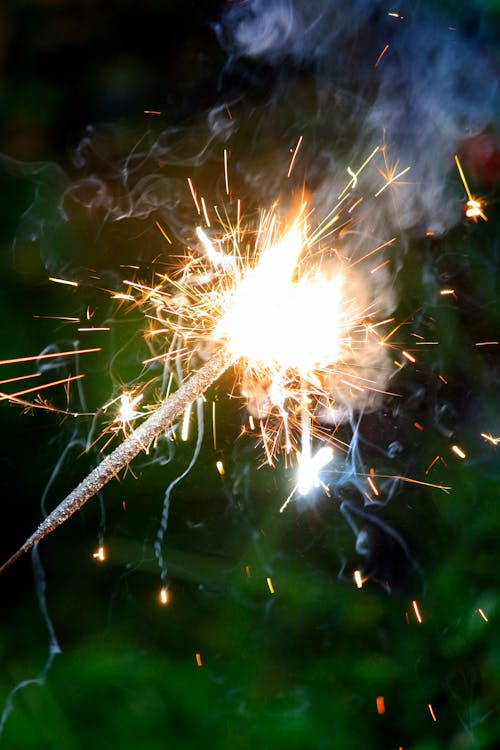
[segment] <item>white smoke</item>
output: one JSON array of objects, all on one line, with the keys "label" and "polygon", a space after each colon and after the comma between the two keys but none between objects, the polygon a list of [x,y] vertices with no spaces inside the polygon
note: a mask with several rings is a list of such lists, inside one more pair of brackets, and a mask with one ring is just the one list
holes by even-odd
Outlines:
[{"label": "white smoke", "polygon": [[[493,62],[486,48],[472,41],[443,18],[435,17],[421,8],[413,10],[410,5],[400,4],[395,14],[393,4],[379,0],[355,0],[349,3],[321,0],[249,0],[232,6],[218,28],[219,37],[228,50],[232,63],[241,58],[269,65],[274,71],[274,87],[270,92],[265,117],[282,107],[295,105],[295,119],[307,127],[306,138],[313,139],[315,131],[325,150],[331,145],[324,139],[330,122],[333,150],[338,153],[331,161],[331,172],[323,168],[324,194],[328,192],[349,137],[357,139],[361,151],[384,139],[401,164],[410,166],[413,189],[394,193],[398,226],[422,233],[442,234],[461,218],[459,195],[449,188],[454,156],[462,141],[479,133],[494,122],[498,109],[498,80]],[[297,98],[297,81],[305,77],[316,92],[316,110],[313,117]]]}]

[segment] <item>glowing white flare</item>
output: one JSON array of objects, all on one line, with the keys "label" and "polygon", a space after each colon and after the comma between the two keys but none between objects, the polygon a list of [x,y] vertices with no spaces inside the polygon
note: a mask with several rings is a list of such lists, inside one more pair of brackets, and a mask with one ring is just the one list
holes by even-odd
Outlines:
[{"label": "glowing white flare", "polygon": [[297,481],[297,492],[301,495],[307,495],[313,488],[321,486],[320,471],[333,459],[333,449],[329,446],[323,446],[313,456],[299,453],[298,455],[299,465]]},{"label": "glowing white flare", "polygon": [[341,346],[342,294],[342,277],[340,272],[327,277],[319,273],[294,279],[296,268],[304,243],[299,227],[295,224],[282,240],[264,250],[257,265],[247,270],[228,299],[224,314],[216,326],[215,335],[226,340],[235,357],[244,359],[252,366],[265,366],[274,371],[293,369],[304,372],[333,363],[339,358]]}]

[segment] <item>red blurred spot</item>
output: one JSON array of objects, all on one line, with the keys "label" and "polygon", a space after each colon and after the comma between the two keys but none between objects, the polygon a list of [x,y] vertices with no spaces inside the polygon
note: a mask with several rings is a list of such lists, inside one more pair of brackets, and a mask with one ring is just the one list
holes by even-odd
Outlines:
[{"label": "red blurred spot", "polygon": [[500,182],[500,137],[492,133],[481,133],[465,140],[460,144],[459,151],[460,159],[464,167],[464,171],[472,181],[476,181],[492,185],[496,183]]}]

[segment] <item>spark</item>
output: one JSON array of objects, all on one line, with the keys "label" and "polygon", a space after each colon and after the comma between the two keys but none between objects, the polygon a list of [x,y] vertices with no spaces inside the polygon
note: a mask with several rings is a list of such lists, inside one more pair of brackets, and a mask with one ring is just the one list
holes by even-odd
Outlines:
[{"label": "spark", "polygon": [[92,348],[59,352],[52,352],[44,354],[20,357],[2,360],[0,361],[0,365],[16,364],[33,361],[37,361],[66,356],[74,356],[76,355],[94,352],[100,352],[101,348]]},{"label": "spark", "polygon": [[379,496],[380,493],[373,480],[369,475],[367,478],[367,482],[375,495],[375,496]]},{"label": "spark", "polygon": [[404,349],[401,353],[406,359],[412,363],[415,363],[416,361],[415,357],[406,351]]},{"label": "spark", "polygon": [[300,495],[306,495],[315,487],[319,487],[321,483],[319,476],[320,471],[329,464],[333,457],[333,450],[331,446],[322,446],[313,457],[305,453],[298,453],[299,467],[297,485],[297,490]]},{"label": "spark", "polygon": [[81,318],[75,317],[66,316],[46,315],[33,315],[33,319],[40,319],[59,320],[67,322],[72,322],[79,323]]},{"label": "spark", "polygon": [[275,591],[273,583],[271,577],[267,577],[267,579],[266,579],[269,590],[271,594],[275,594]]},{"label": "spark", "polygon": [[214,452],[217,448],[217,441],[216,418],[216,405],[215,401],[212,401],[212,430],[213,444]]},{"label": "spark", "polygon": [[489,621],[488,618],[484,612],[481,608],[478,608],[477,611],[484,621],[487,622]]},{"label": "spark", "polygon": [[375,68],[378,67],[379,64],[383,57],[386,53],[388,50],[390,45],[388,44],[386,44],[381,52],[378,57],[376,62],[374,66]]},{"label": "spark", "polygon": [[377,713],[380,715],[385,713],[385,704],[384,697],[379,695],[376,699],[376,703]]},{"label": "spark", "polygon": [[466,204],[465,214],[467,218],[470,218],[477,222],[478,217],[482,218],[485,221],[489,221],[483,211],[483,202],[472,195],[468,184],[461,164],[458,155],[455,155],[455,160],[457,168],[468,197]]},{"label": "spark", "polygon": [[494,446],[496,446],[500,444],[500,436],[494,436],[490,433],[481,433],[481,437],[486,441],[490,443]]},{"label": "spark", "polygon": [[437,719],[437,718],[433,708],[432,704],[429,703],[428,706],[429,711],[434,722],[435,721],[436,723]]},{"label": "spark", "polygon": [[30,393],[37,392],[63,384],[67,384],[75,380],[78,380],[84,377],[84,374],[81,374],[73,376],[69,376],[65,378],[45,384],[35,386],[31,388],[22,390],[12,394],[8,394],[0,392],[0,400],[18,401],[20,396],[26,395]]},{"label": "spark", "polygon": [[290,164],[287,175],[287,178],[290,178],[291,176],[295,161],[299,150],[302,144],[303,140],[302,134],[299,138],[295,148],[293,152],[292,158]]},{"label": "spark", "polygon": [[201,210],[193,183],[190,177],[187,178],[187,179],[191,194],[198,214],[200,215],[201,214]]},{"label": "spark", "polygon": [[104,546],[101,545],[92,555],[92,557],[100,562],[104,562],[106,558],[106,554]]},{"label": "spark", "polygon": [[167,605],[170,601],[170,597],[168,588],[164,586],[160,589],[159,598],[161,604],[163,605]]},{"label": "spark", "polygon": [[437,455],[430,464],[425,471],[425,475],[427,475],[431,470],[433,468],[437,461],[441,459],[442,460],[440,456],[438,455]]},{"label": "spark", "polygon": [[120,406],[118,414],[114,421],[119,422],[124,432],[126,427],[141,414],[134,408],[142,401],[144,393],[140,393],[134,396],[133,392],[125,391],[120,397]]},{"label": "spark", "polygon": [[210,220],[208,215],[206,203],[204,198],[202,195],[201,199],[202,209],[205,220],[207,227],[211,226]]},{"label": "spark", "polygon": [[41,373],[37,372],[38,373],[33,373],[26,375],[14,377],[2,380],[0,380],[0,385],[8,384],[13,382],[17,382],[21,380],[32,379],[30,378],[40,377]]},{"label": "spark", "polygon": [[464,459],[466,458],[466,454],[462,448],[460,446],[456,445],[452,445],[450,449],[452,452],[456,454],[459,458]]},{"label": "spark", "polygon": [[188,404],[188,405],[184,413],[181,432],[181,440],[184,442],[188,441],[190,422],[190,418],[192,407],[192,402]]},{"label": "spark", "polygon": [[196,658],[196,662],[198,667],[202,667],[203,663],[202,661],[201,654],[200,653],[196,653],[195,658]]},{"label": "spark", "polygon": [[49,281],[51,281],[55,283],[77,287],[79,286],[78,282],[77,282],[70,280],[59,278],[53,277],[49,277]]},{"label": "spark", "polygon": [[172,245],[172,241],[162,226],[159,221],[155,221],[155,223],[157,227],[163,236],[170,245]]},{"label": "spark", "polygon": [[499,341],[486,341],[482,342],[476,342],[475,346],[494,346],[499,344]]},{"label": "spark", "polygon": [[375,197],[377,197],[388,187],[405,174],[410,171],[410,165],[404,169],[388,178],[386,183],[375,193]]},{"label": "spark", "polygon": [[413,599],[412,604],[415,615],[416,618],[419,624],[423,624],[423,620],[419,607],[418,603],[415,599],[414,601]]},{"label": "spark", "polygon": [[355,570],[353,574],[353,578],[356,585],[358,589],[362,589],[363,585],[365,579],[362,578],[362,575],[360,570]]},{"label": "spark", "polygon": [[96,332],[111,331],[110,327],[79,327],[77,330],[80,332]]},{"label": "spark", "polygon": [[224,149],[223,153],[224,157],[224,171],[225,185],[226,193],[229,197],[230,193],[229,187],[228,166],[228,153],[227,149]]},{"label": "spark", "polygon": [[216,463],[216,467],[219,474],[222,478],[225,474],[225,471],[223,463],[220,459]]}]

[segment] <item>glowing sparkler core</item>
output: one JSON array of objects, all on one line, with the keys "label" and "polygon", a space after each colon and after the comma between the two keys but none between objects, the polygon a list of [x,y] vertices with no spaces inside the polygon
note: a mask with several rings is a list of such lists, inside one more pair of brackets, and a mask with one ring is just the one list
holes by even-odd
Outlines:
[{"label": "glowing sparkler core", "polygon": [[215,328],[214,337],[225,339],[235,358],[245,360],[250,368],[265,368],[272,372],[283,372],[292,369],[305,374],[319,367],[332,364],[340,357],[342,328],[342,277],[339,272],[328,277],[318,274],[294,279],[297,274],[297,264],[304,247],[304,239],[300,228],[296,223],[282,239],[264,250],[256,266],[247,270],[227,301],[225,312]]}]

